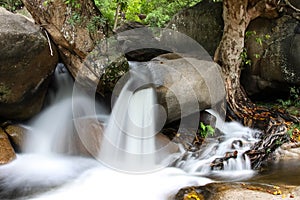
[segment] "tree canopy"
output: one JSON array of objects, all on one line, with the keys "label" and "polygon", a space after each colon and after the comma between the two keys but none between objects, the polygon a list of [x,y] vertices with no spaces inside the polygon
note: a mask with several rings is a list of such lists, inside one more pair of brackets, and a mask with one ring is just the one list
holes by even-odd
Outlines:
[{"label": "tree canopy", "polygon": [[[96,5],[102,13],[108,20],[112,27],[115,22],[115,16],[123,20],[134,21],[138,21],[147,24],[151,26],[162,27],[168,22],[175,13],[184,8],[192,6],[201,1],[202,0],[111,0],[95,0]],[[116,12],[119,5],[119,11],[116,16]]]}]

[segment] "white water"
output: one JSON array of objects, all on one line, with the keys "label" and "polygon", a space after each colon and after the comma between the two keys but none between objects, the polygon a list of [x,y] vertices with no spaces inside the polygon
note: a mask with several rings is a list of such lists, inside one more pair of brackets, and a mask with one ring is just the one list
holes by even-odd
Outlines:
[{"label": "white water", "polygon": [[[249,150],[253,144],[259,140],[254,137],[256,135],[257,131],[243,126],[236,122],[231,122],[229,123],[223,123],[222,128],[223,136],[216,138],[212,137],[207,139],[201,148],[201,152],[199,157],[193,157],[192,154],[188,156],[186,160],[181,162],[177,163],[177,167],[182,169],[191,174],[202,176],[215,176],[225,178],[231,180],[238,180],[250,178],[255,172],[251,168],[251,164],[248,156],[242,154],[246,151]],[[224,170],[211,170],[210,164],[216,159],[224,157],[228,152],[233,153],[231,152],[237,151],[237,158],[234,159],[232,158],[227,161],[223,161],[224,166]]]},{"label": "white water", "polygon": [[55,73],[55,78],[54,82],[56,87],[60,87],[56,91],[50,90],[48,95],[51,103],[51,106],[47,108],[38,116],[34,118],[30,124],[31,130],[27,133],[30,135],[27,140],[24,147],[24,151],[28,153],[50,154],[62,151],[62,148],[65,146],[64,141],[66,141],[65,136],[72,132],[72,122],[71,95],[73,84],[73,82],[70,76],[67,72],[63,73],[61,67],[57,67]]},{"label": "white water", "polygon": [[159,169],[168,164],[162,161],[168,156],[168,147],[162,148],[159,146],[159,142],[156,136],[157,132],[161,123],[160,118],[155,116],[158,114],[155,89],[148,83],[151,82],[151,77],[147,77],[148,72],[143,72],[143,74],[139,74],[132,68],[129,81],[125,83],[113,107],[113,109],[104,132],[104,136],[101,142],[101,150],[98,159],[110,167],[121,171],[133,173],[144,173]]},{"label": "white water", "polygon": [[[68,74],[61,74],[57,72],[59,89],[52,100],[53,104],[33,120],[26,145],[26,153],[18,155],[16,160],[6,165],[0,166],[0,173],[1,187],[5,188],[8,193],[17,190],[24,190],[24,198],[36,189],[59,186],[59,188],[34,197],[27,197],[27,199],[129,199],[161,200],[166,199],[175,194],[180,188],[195,185],[204,185],[214,180],[203,177],[214,175],[220,176],[230,179],[242,179],[252,175],[249,160],[245,160],[240,156],[236,159],[230,159],[228,163],[224,163],[224,171],[211,171],[209,165],[215,158],[223,157],[226,152],[234,150],[231,147],[234,140],[242,141],[243,146],[235,146],[239,156],[255,142],[253,130],[244,127],[237,123],[227,123],[219,122],[224,133],[221,143],[215,138],[207,138],[205,146],[197,159],[191,156],[177,164],[177,168],[169,167],[158,170],[161,166],[153,152],[157,151],[155,135],[155,112],[152,108],[155,103],[154,92],[152,87],[134,92],[125,87],[116,103],[104,134],[106,139],[102,141],[99,157],[105,165],[93,159],[76,156],[68,156],[74,154],[75,146],[72,139],[75,135],[73,130],[70,94],[72,87],[72,82]],[[156,172],[140,174],[123,173],[118,171],[152,171],[150,170],[155,168]],[[118,172],[110,168],[117,168]],[[83,119],[90,116],[82,116]],[[143,134],[137,135],[138,131]],[[144,128],[146,131],[139,131]],[[90,101],[82,101],[86,103]]]},{"label": "white water", "polygon": [[99,156],[99,158],[108,165],[113,168],[125,171],[137,172],[141,170],[153,169],[155,162],[155,157],[153,156],[155,153],[155,124],[153,120],[154,118],[154,112],[152,108],[155,104],[154,95],[154,90],[152,87],[135,92],[135,93],[127,89],[130,82],[128,82],[125,86],[114,106],[112,113],[105,131],[103,139],[101,142],[101,150]]}]

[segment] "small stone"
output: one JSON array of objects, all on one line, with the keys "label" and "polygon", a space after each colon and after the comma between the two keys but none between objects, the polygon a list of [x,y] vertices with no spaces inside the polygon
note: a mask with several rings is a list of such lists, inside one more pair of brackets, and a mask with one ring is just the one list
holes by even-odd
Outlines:
[{"label": "small stone", "polygon": [[14,150],[13,147],[12,147],[7,135],[3,130],[3,129],[0,128],[0,164],[4,164],[8,163],[13,160],[15,159],[16,155]]},{"label": "small stone", "polygon": [[22,145],[24,142],[26,129],[23,127],[19,125],[10,125],[4,128],[5,131],[9,136],[13,145],[14,146],[16,151],[20,151],[22,149]]}]

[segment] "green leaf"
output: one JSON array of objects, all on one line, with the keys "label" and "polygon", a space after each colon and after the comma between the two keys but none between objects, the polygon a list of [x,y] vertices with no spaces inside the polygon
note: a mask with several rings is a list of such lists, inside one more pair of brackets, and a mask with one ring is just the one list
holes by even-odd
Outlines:
[{"label": "green leaf", "polygon": [[209,133],[212,137],[213,136],[215,131],[214,128],[209,125],[205,126],[207,127],[208,135]]},{"label": "green leaf", "polygon": [[255,38],[255,39],[257,43],[261,46],[262,46],[263,42],[262,38],[258,37]]},{"label": "green leaf", "polygon": [[259,54],[254,54],[255,58],[258,58],[256,59],[260,58],[260,55]]},{"label": "green leaf", "polygon": [[268,34],[266,34],[265,37],[266,39],[270,39],[272,37]]},{"label": "green leaf", "polygon": [[201,130],[205,131],[206,129],[206,127],[202,121],[200,124],[200,126]]}]

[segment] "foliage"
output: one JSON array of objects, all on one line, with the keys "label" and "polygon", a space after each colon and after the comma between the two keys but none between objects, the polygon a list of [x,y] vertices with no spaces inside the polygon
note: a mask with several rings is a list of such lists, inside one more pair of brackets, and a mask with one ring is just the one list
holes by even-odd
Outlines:
[{"label": "foliage", "polygon": [[82,18],[80,14],[81,13],[76,12],[72,12],[72,14],[71,14],[69,19],[68,20],[69,24],[73,26],[77,25],[75,24],[80,24],[82,22]]},{"label": "foliage", "polygon": [[[101,16],[95,16],[88,20],[86,16],[82,16],[81,5],[79,1],[75,0],[66,0],[65,3],[66,4],[72,9],[70,17],[68,19],[69,24],[72,26],[84,24],[86,24],[86,27],[90,33],[92,33],[98,30],[98,28],[104,26],[106,22],[105,18],[104,18]],[[52,0],[47,0],[50,1]]]},{"label": "foliage", "polygon": [[[118,4],[122,4],[121,5],[120,13],[123,13],[127,21],[138,21],[149,25],[155,27],[162,27],[170,20],[172,16],[180,10],[184,8],[192,6],[201,1],[202,0],[141,0],[126,0],[128,1],[122,0],[95,0],[95,4],[101,11],[103,13],[104,17],[108,19],[110,25],[112,26],[114,22],[115,15]],[[139,14],[143,14],[147,17],[142,21],[138,16]]]},{"label": "foliage", "polygon": [[17,11],[15,10],[19,9],[23,7],[23,4],[21,0],[0,0],[0,6],[3,7],[8,10],[12,12]]},{"label": "foliage", "polygon": [[[257,44],[262,47],[264,42],[266,42],[266,40],[270,39],[271,36],[268,34],[266,34],[262,36],[257,36],[257,32],[255,31],[246,31],[245,34],[245,43],[250,37],[254,37],[255,35],[255,40]],[[251,66],[252,62],[251,59],[250,59],[246,48],[243,48],[243,50],[240,56],[240,57],[242,60],[242,66],[249,65],[247,66]],[[253,56],[257,59],[260,58],[260,54],[256,53],[255,52]]]},{"label": "foliage", "polygon": [[295,87],[295,86],[290,88],[290,94],[288,99],[286,100],[278,99],[277,101],[283,106],[281,107],[287,108],[292,106],[299,107],[300,107],[300,89]]},{"label": "foliage", "polygon": [[81,7],[81,5],[78,1],[74,0],[67,0],[64,2],[74,8],[78,8],[77,9]]},{"label": "foliage", "polygon": [[95,16],[88,22],[87,27],[87,28],[91,34],[92,33],[94,32],[99,29],[97,28],[100,27],[104,26],[104,25],[106,22],[104,18],[100,16]]},{"label": "foliage", "polygon": [[145,22],[151,26],[158,27],[162,27],[170,20],[172,16],[178,12],[180,10],[185,8],[190,7],[201,1],[202,0],[154,0],[150,1],[144,0],[144,2],[141,7],[141,12],[147,15]]},{"label": "foliage", "polygon": [[300,139],[300,123],[296,124],[297,123],[295,123],[291,124],[288,128],[288,131],[287,132],[291,139],[291,140],[298,141],[299,143]]},{"label": "foliage", "polygon": [[207,125],[202,122],[200,122],[198,130],[198,134],[203,138],[205,138],[210,135],[213,136],[215,131],[213,127],[209,125]]},{"label": "foliage", "polygon": [[243,50],[240,56],[242,60],[242,65],[244,66],[245,65],[249,65],[250,66],[252,62],[250,58],[248,57],[248,53],[246,48],[243,48]]}]

